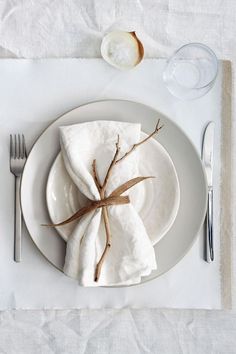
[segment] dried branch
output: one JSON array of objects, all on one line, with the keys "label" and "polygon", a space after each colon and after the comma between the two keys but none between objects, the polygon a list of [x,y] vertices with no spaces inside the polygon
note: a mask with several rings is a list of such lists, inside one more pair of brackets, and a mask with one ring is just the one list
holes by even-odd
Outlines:
[{"label": "dried branch", "polygon": [[102,187],[102,188],[104,191],[106,187],[110,176],[113,168],[115,166],[120,149],[119,142],[119,136],[118,134],[116,145],[116,150],[113,158],[107,171],[107,173],[104,180]]},{"label": "dried branch", "polygon": [[96,159],[94,159],[92,164],[92,168],[93,176],[95,183],[99,191],[100,191],[102,187],[98,177],[96,165]]},{"label": "dried branch", "polygon": [[130,154],[139,146],[146,142],[147,141],[159,132],[160,129],[162,129],[163,125],[161,126],[159,126],[160,122],[160,119],[158,119],[158,121],[156,125],[155,130],[148,136],[144,139],[138,143],[134,144],[129,151],[124,154],[123,156],[116,160],[116,164],[117,163],[123,160],[124,159]]},{"label": "dried branch", "polygon": [[[94,180],[98,188],[100,195],[101,199],[105,198],[107,184],[111,175],[114,166],[119,162],[126,158],[130,154],[139,146],[147,141],[156,134],[163,127],[158,125],[161,123],[159,118],[156,126],[154,131],[147,137],[138,143],[134,144],[131,149],[127,152],[120,158],[118,159],[120,149],[119,142],[119,134],[117,140],[115,153],[108,169],[102,186],[98,179],[96,167],[96,160],[93,161],[93,172]],[[111,232],[109,220],[108,211],[105,205],[102,209],[102,213],[105,227],[106,237],[106,242],[104,250],[96,267],[95,272],[94,281],[97,282],[100,276],[103,263],[105,258],[108,251],[111,246]],[[151,177],[137,177],[129,181],[128,181],[121,186],[116,189],[110,196],[111,197],[115,196],[116,197],[120,196],[123,193],[136,184],[148,178],[153,178]]]},{"label": "dried branch", "polygon": [[108,251],[111,246],[111,245],[107,240],[106,243],[104,250],[100,259],[98,263],[97,264],[95,271],[95,275],[94,280],[96,282],[98,281],[101,273],[101,269],[104,261],[105,259],[105,257]]},{"label": "dried branch", "polygon": [[108,214],[108,211],[106,207],[105,206],[102,210],[105,228],[106,236],[106,242],[104,250],[100,259],[96,266],[94,280],[96,282],[98,281],[101,273],[101,269],[107,253],[109,250],[111,246],[111,232]]},{"label": "dried branch", "polygon": [[[102,207],[102,215],[104,222],[106,237],[106,243],[105,248],[99,261],[97,264],[95,271],[94,280],[96,282],[98,281],[100,276],[102,265],[104,261],[106,254],[109,249],[111,245],[111,232],[109,220],[107,207],[103,206],[105,207]],[[94,180],[99,192],[102,201],[105,197],[105,189],[107,184],[113,167],[119,151],[119,136],[116,145],[116,151],[114,155],[113,159],[109,167],[103,183],[103,185],[101,185],[101,184],[98,177],[96,165],[96,160],[93,160],[92,168]]]}]

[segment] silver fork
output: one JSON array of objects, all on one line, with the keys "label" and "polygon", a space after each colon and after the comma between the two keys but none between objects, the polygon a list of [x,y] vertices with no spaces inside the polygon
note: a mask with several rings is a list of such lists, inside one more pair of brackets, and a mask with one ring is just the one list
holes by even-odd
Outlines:
[{"label": "silver fork", "polygon": [[15,198],[14,221],[14,259],[17,263],[21,261],[21,238],[22,222],[22,218],[20,200],[20,185],[21,177],[26,160],[27,156],[25,141],[24,135],[16,134],[18,135],[10,135],[10,169],[11,173],[15,176]]}]

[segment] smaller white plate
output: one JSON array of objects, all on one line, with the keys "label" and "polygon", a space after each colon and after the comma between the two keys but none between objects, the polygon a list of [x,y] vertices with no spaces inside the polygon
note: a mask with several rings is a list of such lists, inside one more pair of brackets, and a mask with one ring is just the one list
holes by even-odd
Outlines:
[{"label": "smaller white plate", "polygon": [[[178,211],[180,200],[180,189],[177,174],[173,163],[169,155],[162,145],[154,139],[151,139],[140,148],[139,176],[155,176],[156,178],[144,182],[132,188],[129,193],[132,203],[142,219],[153,246],[166,234],[171,227],[176,217]],[[59,153],[52,166],[49,175],[47,185],[47,204],[50,217],[53,223],[57,223],[66,219],[76,212],[80,207],[84,206],[88,202],[75,185],[66,171],[61,153]],[[66,242],[73,229],[74,222],[57,228],[58,232]],[[142,139],[148,136],[144,133],[140,134]]]}]

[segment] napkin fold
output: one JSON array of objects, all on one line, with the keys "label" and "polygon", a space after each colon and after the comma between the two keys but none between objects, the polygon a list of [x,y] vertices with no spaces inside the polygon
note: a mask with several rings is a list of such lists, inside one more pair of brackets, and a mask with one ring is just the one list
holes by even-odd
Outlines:
[{"label": "napkin fold", "polygon": [[[95,268],[104,249],[106,237],[100,208],[82,217],[76,225],[72,233],[68,238],[64,268],[64,273],[69,276],[78,279],[80,284],[84,286],[94,286],[129,285],[139,283],[142,276],[148,276],[156,267],[155,253],[142,221],[132,204],[132,199],[130,204],[112,206],[108,206],[112,237],[111,246],[103,264],[101,274],[98,282],[94,281]],[[67,172],[80,191],[90,200],[100,200],[100,195],[92,175],[92,162],[96,158],[99,179],[103,181],[107,170],[114,155],[116,141],[118,134],[120,138],[121,156],[134,144],[140,141],[141,124],[107,121],[94,121],[68,126],[60,127],[60,139],[62,155]],[[108,195],[117,187],[131,179],[138,176],[138,149],[119,163],[114,168],[106,189]],[[142,183],[150,183],[146,181]]]}]

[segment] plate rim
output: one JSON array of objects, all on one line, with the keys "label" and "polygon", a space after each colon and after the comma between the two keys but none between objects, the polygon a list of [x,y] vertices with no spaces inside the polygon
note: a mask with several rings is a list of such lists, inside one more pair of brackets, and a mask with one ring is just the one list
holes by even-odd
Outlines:
[{"label": "plate rim", "polygon": [[[201,221],[199,224],[196,232],[194,236],[183,254],[176,259],[172,266],[156,275],[152,275],[152,272],[148,278],[143,277],[141,282],[137,284],[113,286],[107,286],[107,288],[126,287],[140,286],[143,284],[158,278],[172,269],[186,256],[193,246],[197,239],[198,234],[202,227],[204,222],[207,208],[207,194],[208,188],[206,174],[202,161],[195,146],[188,136],[180,126],[174,121],[151,105],[146,104],[142,102],[135,101],[128,99],[117,99],[109,98],[111,99],[94,100],[83,103],[72,108],[57,116],[50,124],[46,126],[38,136],[29,151],[28,156],[29,157],[39,140],[46,131],[58,120],[67,114],[81,107],[87,106],[91,105],[95,103],[116,102],[125,102],[133,104],[141,105],[145,108],[150,109],[165,117],[169,121],[184,135],[188,142],[190,144],[200,163],[202,175],[204,180],[205,191],[204,213],[203,211]],[[24,217],[24,211],[22,199],[22,190],[23,182],[25,175],[26,167],[28,162],[27,158],[24,168],[21,179],[20,186],[20,203],[25,226],[30,237],[37,249],[44,258],[55,268],[64,274],[62,270],[46,257],[37,244],[32,236],[30,232],[27,224]]]}]

